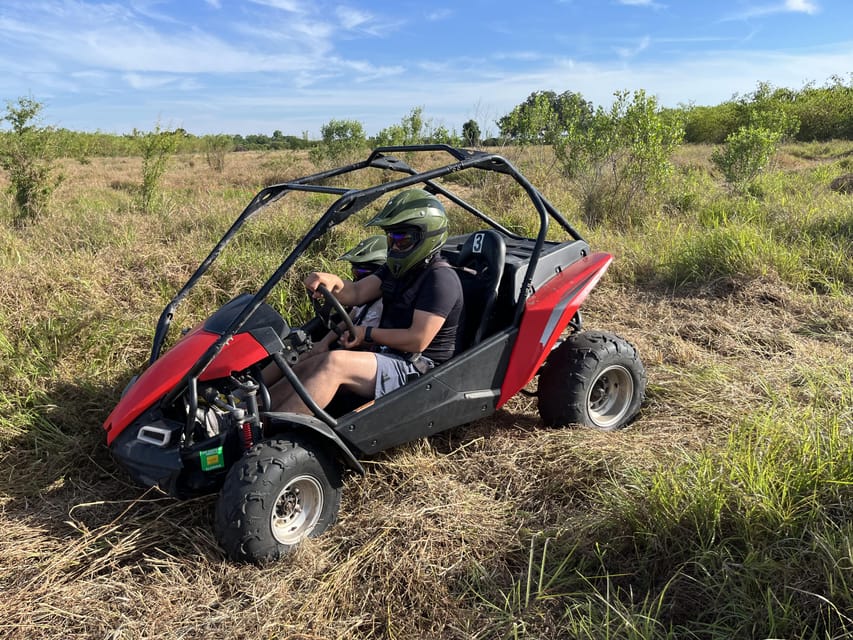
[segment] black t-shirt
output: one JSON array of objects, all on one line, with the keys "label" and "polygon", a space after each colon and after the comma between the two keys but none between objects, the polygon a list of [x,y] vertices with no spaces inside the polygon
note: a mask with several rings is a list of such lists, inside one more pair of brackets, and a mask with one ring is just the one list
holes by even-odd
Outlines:
[{"label": "black t-shirt", "polygon": [[463,293],[460,281],[454,269],[441,259],[434,259],[423,268],[405,275],[400,279],[394,279],[385,265],[375,273],[382,281],[383,303],[383,313],[379,327],[384,328],[411,328],[415,309],[446,318],[444,324],[422,354],[439,364],[451,358],[455,353],[458,333],[463,307]]}]

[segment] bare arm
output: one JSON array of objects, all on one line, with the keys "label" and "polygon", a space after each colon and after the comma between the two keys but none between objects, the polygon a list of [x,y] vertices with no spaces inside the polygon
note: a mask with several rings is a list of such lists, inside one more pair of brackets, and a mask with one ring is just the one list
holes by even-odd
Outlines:
[{"label": "bare arm", "polygon": [[334,274],[321,272],[313,272],[306,277],[304,284],[315,299],[321,297],[317,290],[318,286],[322,284],[345,306],[353,306],[367,303],[377,299],[381,296],[381,280],[373,274],[356,282],[345,280]]},{"label": "bare arm", "polygon": [[[402,329],[372,328],[372,339],[375,344],[387,346],[402,352],[417,353],[421,352],[427,348],[444,324],[445,318],[441,316],[423,311],[416,310],[413,315],[412,325],[408,328]],[[346,348],[351,349],[363,344],[366,328],[361,326],[356,326],[356,337],[352,340],[348,340],[350,334],[346,334],[339,340]]]}]

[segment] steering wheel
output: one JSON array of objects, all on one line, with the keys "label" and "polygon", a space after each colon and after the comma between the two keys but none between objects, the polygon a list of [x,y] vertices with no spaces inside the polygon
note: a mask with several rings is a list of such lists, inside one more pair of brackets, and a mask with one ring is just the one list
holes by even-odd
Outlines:
[{"label": "steering wheel", "polygon": [[[354,337],[356,334],[355,327],[349,314],[328,288],[321,284],[316,289],[324,298],[323,302],[317,299],[309,291],[309,296],[313,305],[316,316],[321,320],[324,327],[332,331],[340,338],[346,330]],[[343,330],[339,327],[339,322],[343,322],[345,326]]]}]

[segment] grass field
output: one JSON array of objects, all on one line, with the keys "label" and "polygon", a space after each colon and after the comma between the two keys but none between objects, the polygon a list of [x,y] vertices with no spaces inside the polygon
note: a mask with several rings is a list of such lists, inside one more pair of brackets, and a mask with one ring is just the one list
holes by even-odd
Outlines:
[{"label": "grass field", "polygon": [[[731,195],[711,169],[709,146],[680,148],[663,207],[629,227],[577,224],[594,249],[613,252],[615,263],[585,304],[585,327],[614,331],[636,344],[649,374],[649,393],[638,420],[619,433],[544,428],[532,399],[519,395],[494,416],[366,460],[367,476],[347,478],[339,522],[278,564],[260,567],[226,563],[212,536],[213,497],[180,502],[134,487],[110,459],[100,427],[130,376],[146,362],[154,326],[164,306],[260,187],[315,170],[299,152],[229,154],[222,174],[210,169],[202,156],[177,156],[164,177],[155,211],[143,215],[138,208],[139,157],[68,161],[50,212],[30,227],[0,226],[0,638],[59,638],[353,638],[695,639],[768,638],[839,640],[853,636],[853,197],[829,190],[832,178],[853,171],[853,142],[786,146],[749,196]],[[329,202],[311,194],[259,219],[184,305],[174,324],[189,327],[236,293],[256,286]],[[303,319],[308,307],[297,283],[311,267],[344,269],[335,259],[364,232],[353,223],[313,250],[271,301],[286,314]],[[546,152],[507,150],[516,164],[573,220],[580,218],[573,185],[559,176]],[[534,224],[511,189],[488,182],[452,185],[522,231]],[[11,220],[11,200],[0,200],[0,215]]]}]

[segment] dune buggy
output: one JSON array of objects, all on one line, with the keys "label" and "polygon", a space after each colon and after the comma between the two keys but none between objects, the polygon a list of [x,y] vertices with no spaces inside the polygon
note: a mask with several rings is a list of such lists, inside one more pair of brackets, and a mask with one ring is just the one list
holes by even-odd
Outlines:
[{"label": "dune buggy", "polygon": [[[336,520],[341,497],[342,479],[346,472],[364,473],[360,459],[412,440],[429,436],[492,414],[523,389],[538,375],[538,407],[543,422],[550,425],[577,423],[604,430],[623,428],[638,412],[645,393],[646,374],[634,346],[612,333],[582,330],[579,307],[610,265],[612,255],[593,251],[574,228],[513,165],[500,155],[439,145],[376,148],[364,161],[267,187],[252,200],[159,317],[147,366],[128,386],[104,424],[106,440],[115,458],[139,484],[158,487],[178,498],[219,491],[215,520],[216,538],[230,559],[256,561],[278,558],[308,536],[318,536]],[[394,191],[419,186],[444,200],[450,216],[470,215],[469,232],[451,237],[441,252],[458,272],[466,298],[462,348],[456,356],[407,385],[375,401],[342,397],[323,409],[311,398],[293,369],[317,339],[347,315],[331,294],[309,322],[294,327],[267,301],[270,293],[308,248],[330,230]],[[176,308],[247,221],[275,201],[295,191],[323,195],[333,202],[257,291],[236,296],[162,352]],[[524,237],[501,223],[500,212],[488,214],[455,193],[472,185],[459,178],[468,171],[502,174],[525,193],[539,226],[535,237]],[[276,366],[314,415],[274,412],[261,370],[271,365]],[[365,189],[340,186],[353,174],[369,170],[380,179]],[[440,158],[438,165],[421,171],[412,168],[413,159]],[[546,239],[551,223],[558,225],[564,242]]]}]

